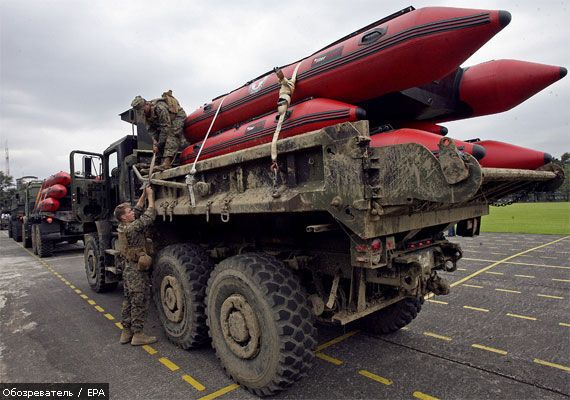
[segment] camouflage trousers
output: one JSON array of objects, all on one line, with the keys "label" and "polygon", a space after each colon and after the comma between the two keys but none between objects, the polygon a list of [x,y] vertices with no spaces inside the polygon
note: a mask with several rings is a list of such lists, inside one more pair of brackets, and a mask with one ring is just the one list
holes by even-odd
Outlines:
[{"label": "camouflage trousers", "polygon": [[183,140],[183,130],[184,122],[185,118],[181,117],[176,117],[172,122],[171,129],[166,130],[159,133],[158,145],[159,149],[159,155],[164,158],[169,157],[174,157],[174,156],[178,150],[180,145]]},{"label": "camouflage trousers", "polygon": [[125,329],[130,329],[133,333],[142,332],[147,311],[150,294],[150,279],[148,271],[140,271],[136,263],[132,262],[127,262],[123,271],[123,276],[124,298],[122,306],[122,323]]}]

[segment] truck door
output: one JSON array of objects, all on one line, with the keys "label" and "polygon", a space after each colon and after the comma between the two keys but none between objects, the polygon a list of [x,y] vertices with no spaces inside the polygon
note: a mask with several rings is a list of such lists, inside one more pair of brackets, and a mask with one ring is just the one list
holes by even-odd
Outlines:
[{"label": "truck door", "polygon": [[70,155],[70,166],[72,201],[72,211],[79,221],[84,222],[93,222],[105,218],[108,209],[107,200],[107,181],[103,173],[103,156],[100,154],[81,151],[72,151]]}]

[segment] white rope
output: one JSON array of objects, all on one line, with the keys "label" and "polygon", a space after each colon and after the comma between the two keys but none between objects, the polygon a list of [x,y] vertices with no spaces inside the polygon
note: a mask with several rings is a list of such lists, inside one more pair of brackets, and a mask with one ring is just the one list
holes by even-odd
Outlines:
[{"label": "white rope", "polygon": [[225,96],[221,101],[212,120],[204,139],[201,144],[197,155],[195,159],[190,172],[186,177],[185,182],[188,188],[190,197],[190,203],[192,207],[196,206],[195,196],[193,188],[195,182],[196,166],[202,151],[211,131],[219,113],[222,107],[224,101],[227,96]]},{"label": "white rope", "polygon": [[290,94],[287,94],[286,105],[283,111],[280,113],[278,121],[272,140],[271,144],[271,148],[272,168],[275,168],[277,159],[277,142],[286,114],[288,108],[291,100],[291,97],[293,93],[295,88],[295,84],[298,71],[303,61],[300,61],[295,68],[292,77],[288,82],[286,77],[282,78],[288,83],[292,83]]},{"label": "white rope", "polygon": [[222,107],[224,101],[227,96],[225,96],[221,101],[212,120],[208,130],[205,137],[200,146],[199,150],[192,167],[190,174],[194,175],[196,172],[196,165],[198,161],[202,151],[211,131],[213,126]]}]

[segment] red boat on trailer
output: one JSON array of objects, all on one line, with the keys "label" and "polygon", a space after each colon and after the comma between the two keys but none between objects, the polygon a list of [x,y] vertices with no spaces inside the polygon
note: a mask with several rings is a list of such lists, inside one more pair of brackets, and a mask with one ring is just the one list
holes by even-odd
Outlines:
[{"label": "red boat on trailer", "polygon": [[[311,56],[282,68],[286,77],[292,76],[298,66],[297,83],[292,102],[311,97],[328,98],[350,103],[356,103],[385,94],[424,84],[449,74],[511,21],[509,12],[438,7],[417,9],[410,7],[366,27],[330,45]],[[203,139],[219,107],[224,101],[211,131],[215,132],[266,113],[276,108],[279,86],[277,75],[270,72],[198,109],[186,118],[185,135],[191,144]]]},{"label": "red boat on trailer", "polygon": [[66,196],[68,191],[66,187],[60,184],[55,184],[46,188],[41,191],[41,195],[44,197],[54,198],[57,199],[61,199]]},{"label": "red boat on trailer", "polygon": [[71,178],[70,174],[64,171],[61,171],[49,177],[44,181],[43,186],[45,188],[58,184],[65,186],[69,186],[71,182]]},{"label": "red boat on trailer", "polygon": [[[417,143],[424,146],[434,153],[439,153],[439,143],[442,138],[441,135],[415,129],[404,128],[396,130],[372,135],[370,145],[373,147],[380,147],[410,143]],[[453,139],[458,150],[470,154],[478,160],[483,159],[485,155],[485,148],[478,144],[460,141],[460,140]]]},{"label": "red boat on trailer", "polygon": [[55,212],[59,209],[60,205],[60,201],[54,198],[48,197],[43,200],[38,204],[38,208],[40,211],[47,212]]},{"label": "red boat on trailer", "polygon": [[[181,154],[181,163],[186,164],[194,161],[201,146],[205,146],[200,156],[201,160],[259,145],[271,142],[277,124],[278,114],[274,112],[234,129],[230,129],[208,138],[206,142],[188,146]],[[329,99],[311,99],[290,107],[288,112],[288,116],[283,123],[279,138],[286,138],[339,123],[358,120],[366,117],[364,110],[356,106]]]},{"label": "red boat on trailer", "polygon": [[486,150],[486,155],[478,162],[484,167],[519,169],[528,169],[533,170],[551,162],[553,159],[550,154],[535,150],[526,148],[503,142],[491,140],[475,141],[474,143],[483,146]]}]

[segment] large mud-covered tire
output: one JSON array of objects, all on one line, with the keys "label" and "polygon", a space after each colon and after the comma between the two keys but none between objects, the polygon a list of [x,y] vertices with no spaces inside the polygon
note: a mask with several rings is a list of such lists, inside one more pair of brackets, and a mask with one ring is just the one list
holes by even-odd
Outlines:
[{"label": "large mud-covered tire", "polygon": [[32,252],[37,255],[38,254],[37,237],[37,230],[38,228],[36,224],[32,225],[31,230]]},{"label": "large mud-covered tire", "polygon": [[22,234],[22,224],[18,222],[14,223],[16,224],[12,224],[13,230],[13,234],[12,232],[13,238],[16,242],[22,242],[23,239]]},{"label": "large mud-covered tire", "polygon": [[192,244],[175,244],[162,249],[157,256],[152,275],[153,296],[162,325],[169,340],[178,346],[185,349],[198,347],[208,340],[204,302],[207,281],[210,273],[213,268],[213,262],[205,251],[200,246]]},{"label": "large mud-covered tire", "polygon": [[206,305],[209,330],[213,346],[227,374],[234,380],[257,396],[268,396],[283,390],[306,375],[313,363],[316,332],[307,297],[296,276],[281,262],[272,256],[261,254],[244,254],[231,257],[218,264],[212,273],[208,282]]},{"label": "large mud-covered tire", "polygon": [[51,257],[53,254],[55,243],[51,240],[42,237],[41,232],[38,225],[36,232],[36,240],[37,254],[40,258]]},{"label": "large mud-covered tire", "polygon": [[364,330],[374,334],[385,334],[397,331],[412,322],[421,310],[424,299],[423,297],[419,297],[415,298],[406,298],[400,301],[363,318],[361,321],[361,325]]},{"label": "large mud-covered tire", "polygon": [[106,292],[114,290],[117,286],[119,282],[106,282],[105,268],[97,235],[95,234],[86,234],[85,237],[84,260],[85,269],[88,283],[92,290],[98,293]]}]

